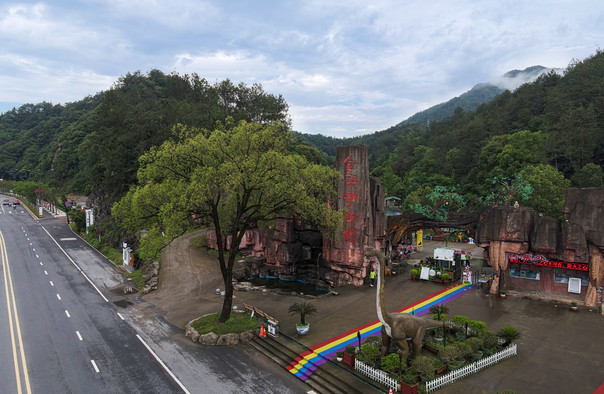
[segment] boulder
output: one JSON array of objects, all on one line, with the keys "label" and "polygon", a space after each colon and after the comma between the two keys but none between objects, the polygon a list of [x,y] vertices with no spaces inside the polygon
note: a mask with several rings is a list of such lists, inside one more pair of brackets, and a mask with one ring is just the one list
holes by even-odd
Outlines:
[{"label": "boulder", "polygon": [[240,343],[240,334],[236,333],[230,333],[222,335],[217,339],[217,340],[215,344],[219,346],[231,346],[236,345]]},{"label": "boulder", "polygon": [[219,338],[217,334],[216,334],[212,332],[211,333],[200,335],[197,342],[203,345],[210,346],[216,345]]},{"label": "boulder", "polygon": [[245,331],[247,332],[240,333],[239,336],[239,342],[243,344],[248,343],[255,337],[255,335],[254,331]]}]

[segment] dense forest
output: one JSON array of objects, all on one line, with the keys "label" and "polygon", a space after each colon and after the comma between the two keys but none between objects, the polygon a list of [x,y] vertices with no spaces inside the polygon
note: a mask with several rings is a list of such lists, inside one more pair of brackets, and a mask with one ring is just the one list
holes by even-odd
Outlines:
[{"label": "dense forest", "polygon": [[[482,204],[512,203],[517,201],[558,217],[562,197],[569,186],[588,187],[604,187],[604,53],[599,51],[583,61],[573,61],[562,75],[551,72],[511,92],[499,93],[490,89],[484,92],[490,102],[479,106],[473,111],[448,105],[446,110],[454,115],[444,119],[439,115],[419,115],[417,123],[406,121],[383,131],[359,137],[343,139],[297,133],[296,151],[316,163],[332,163],[337,145],[364,144],[369,146],[371,172],[380,178],[388,195],[401,197],[405,209],[430,214],[445,209],[461,209]],[[50,103],[27,104],[0,115],[0,179],[16,181],[28,181],[44,185],[48,198],[61,202],[67,192],[90,195],[101,216],[108,217],[111,208],[135,183],[141,155],[170,138],[178,138],[173,131],[178,124],[201,129],[211,130],[229,118],[255,123],[282,122],[289,126],[288,106],[283,97],[264,92],[260,85],[234,84],[228,80],[212,84],[196,75],[165,74],[156,69],[146,74],[137,72],[123,76],[108,90],[72,103],[57,106]]]},{"label": "dense forest", "polygon": [[584,187],[604,187],[603,167],[604,163],[604,53],[599,51],[583,61],[573,61],[562,75],[552,72],[540,76],[535,82],[522,85],[513,92],[506,91],[469,113],[459,107],[448,119],[421,124],[402,123],[389,129],[360,137],[340,140],[326,137],[302,135],[304,139],[332,156],[337,145],[368,144],[372,173],[380,178],[388,195],[401,197],[405,202],[403,209],[427,212],[454,197],[459,201],[458,207],[519,201],[553,216],[559,216],[564,193],[569,186]]}]

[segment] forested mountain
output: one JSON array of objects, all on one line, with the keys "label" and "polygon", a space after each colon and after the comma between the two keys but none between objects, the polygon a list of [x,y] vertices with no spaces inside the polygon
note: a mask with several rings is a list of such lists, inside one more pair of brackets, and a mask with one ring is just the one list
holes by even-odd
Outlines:
[{"label": "forested mountain", "polygon": [[316,147],[333,158],[335,154],[336,147],[340,145],[365,144],[369,146],[370,164],[374,165],[392,153],[397,143],[396,139],[402,133],[412,132],[423,127],[428,127],[431,121],[440,121],[461,113],[474,111],[481,105],[489,102],[507,89],[513,90],[524,83],[535,81],[542,74],[552,71],[560,72],[562,71],[540,66],[534,66],[521,70],[512,70],[507,72],[496,81],[478,84],[466,92],[445,102],[433,106],[417,113],[394,126],[385,130],[357,137],[339,139],[320,135],[314,135],[300,134],[300,138]]},{"label": "forested mountain", "polygon": [[[599,52],[581,62],[575,61],[560,75],[554,72],[543,74],[534,82],[524,84],[512,92],[505,91],[472,112],[456,106],[451,117],[426,122],[418,113],[416,125],[409,120],[386,130],[355,138],[344,139],[296,133],[299,141],[316,147],[333,158],[336,145],[368,144],[372,172],[381,179],[387,193],[405,198],[407,208],[429,203],[438,189],[441,194],[455,190],[467,204],[484,204],[506,194],[545,212],[554,212],[560,201],[549,203],[541,200],[553,200],[569,185],[602,187],[604,156],[604,53]],[[228,80],[211,85],[198,75],[182,76],[153,70],[145,75],[138,72],[122,77],[107,91],[67,105],[28,104],[0,115],[0,176],[4,179],[41,181],[58,193],[74,192],[92,195],[101,211],[107,214],[112,203],[120,198],[135,183],[139,156],[169,138],[179,138],[171,133],[176,124],[209,129],[230,116],[237,120],[265,123],[277,120],[289,123],[287,104],[282,97],[265,93],[260,86],[235,85]],[[308,147],[297,147],[298,151],[318,163],[326,159]],[[471,89],[487,101],[494,91],[489,86],[479,86]],[[450,112],[464,95],[438,107]],[[530,184],[535,191],[529,199],[526,186]]]}]

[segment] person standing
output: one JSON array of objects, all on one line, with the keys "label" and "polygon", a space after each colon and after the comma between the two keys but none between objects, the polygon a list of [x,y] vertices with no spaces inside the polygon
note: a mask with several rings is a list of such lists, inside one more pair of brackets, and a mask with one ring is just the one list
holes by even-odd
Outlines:
[{"label": "person standing", "polygon": [[373,268],[372,267],[370,274],[370,286],[372,287],[374,286],[375,278],[376,273],[375,272]]}]

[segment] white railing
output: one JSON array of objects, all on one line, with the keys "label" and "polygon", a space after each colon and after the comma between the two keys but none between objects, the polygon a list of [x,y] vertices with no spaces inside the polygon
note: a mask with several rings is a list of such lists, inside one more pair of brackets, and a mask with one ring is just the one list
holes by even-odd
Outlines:
[{"label": "white railing", "polygon": [[381,370],[375,369],[369,366],[355,358],[355,369],[363,374],[380,383],[387,387],[392,388],[393,392],[397,390],[397,381],[389,376],[386,372]]},{"label": "white railing", "polygon": [[427,392],[430,392],[479,371],[504,359],[517,354],[517,345],[513,344],[505,349],[490,356],[451,372],[447,374],[429,381],[426,385]]}]

